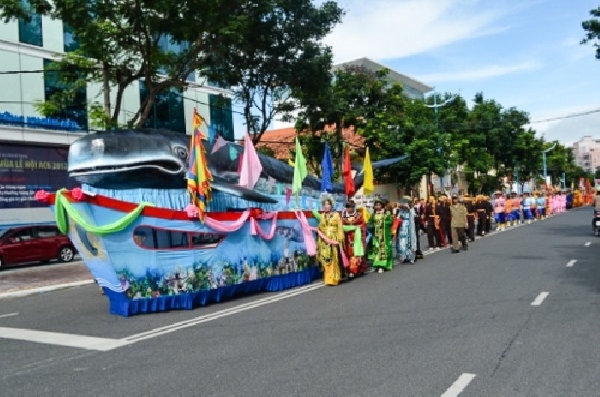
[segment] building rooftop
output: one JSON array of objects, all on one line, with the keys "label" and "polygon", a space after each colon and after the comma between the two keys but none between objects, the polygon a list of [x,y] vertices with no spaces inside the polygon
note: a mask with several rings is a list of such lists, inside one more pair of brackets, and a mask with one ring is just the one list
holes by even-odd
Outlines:
[{"label": "building rooftop", "polygon": [[346,66],[361,66],[372,71],[377,71],[383,69],[389,69],[390,71],[389,77],[394,81],[413,88],[424,94],[425,93],[433,91],[433,87],[427,85],[415,79],[395,71],[384,65],[378,63],[368,58],[364,57],[359,59],[334,65],[332,69],[335,71],[343,68]]},{"label": "building rooftop", "polygon": [[[286,160],[291,158],[290,150],[294,149],[296,133],[296,129],[292,127],[293,128],[285,128],[266,131],[263,135],[260,142],[255,146],[258,148],[263,147],[267,147],[273,150],[275,154],[275,158],[282,160]],[[343,140],[355,148],[363,148],[364,144],[364,138],[361,136],[356,134],[352,128],[342,130]],[[325,133],[332,132],[336,129],[332,126],[325,128]]]}]

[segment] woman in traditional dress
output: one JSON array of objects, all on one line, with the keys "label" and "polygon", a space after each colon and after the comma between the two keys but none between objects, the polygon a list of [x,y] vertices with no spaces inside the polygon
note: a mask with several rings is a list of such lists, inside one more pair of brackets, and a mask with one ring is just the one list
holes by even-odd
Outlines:
[{"label": "woman in traditional dress", "polygon": [[332,211],[333,207],[333,198],[325,196],[322,201],[322,212],[320,218],[320,222],[318,228],[321,233],[330,243],[329,243],[320,235],[318,241],[318,249],[317,258],[323,269],[324,275],[324,285],[338,285],[342,277],[342,270],[340,262],[340,256],[339,249],[344,240],[344,236],[342,220],[338,212]]},{"label": "woman in traditional dress", "polygon": [[415,217],[413,208],[410,206],[411,201],[409,196],[404,196],[401,200],[398,213],[397,218],[401,220],[397,233],[397,239],[396,250],[398,255],[398,259],[403,263],[409,263],[414,264],[416,252],[416,234],[414,218]]},{"label": "woman in traditional dress", "polygon": [[[364,256],[355,254],[355,248],[354,244],[357,231],[351,230],[349,231],[345,231],[345,251],[349,261],[349,272],[348,276],[351,278],[364,273],[366,269],[366,264],[364,258]],[[361,212],[356,210],[356,206],[354,201],[348,201],[342,214],[342,220],[344,225],[358,226],[360,229],[363,248],[366,244],[365,243],[365,222]]]},{"label": "woman in traditional dress", "polygon": [[374,202],[374,212],[369,221],[369,225],[372,232],[372,243],[370,247],[369,259],[373,260],[373,266],[380,274],[385,271],[392,270],[393,266],[392,241],[392,228],[393,218],[391,212],[385,210],[384,203],[379,199]]}]

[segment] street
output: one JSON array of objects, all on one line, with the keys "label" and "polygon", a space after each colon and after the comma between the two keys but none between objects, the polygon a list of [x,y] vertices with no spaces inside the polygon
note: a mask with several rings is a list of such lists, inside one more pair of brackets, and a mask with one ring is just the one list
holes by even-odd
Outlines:
[{"label": "street", "polygon": [[194,310],[123,318],[109,315],[107,300],[91,285],[1,300],[0,317],[0,388],[2,396],[157,396],[161,395],[230,396],[593,396],[600,390],[600,315],[600,239],[591,235],[592,208],[587,207],[476,240],[467,252],[451,255],[449,249],[435,253],[414,265],[398,265],[391,273],[368,275],[337,287],[325,287],[320,283],[279,293],[261,294]]}]

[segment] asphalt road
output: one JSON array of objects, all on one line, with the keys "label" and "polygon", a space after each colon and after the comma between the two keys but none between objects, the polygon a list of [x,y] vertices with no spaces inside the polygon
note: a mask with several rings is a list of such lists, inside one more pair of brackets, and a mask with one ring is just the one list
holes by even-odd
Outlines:
[{"label": "asphalt road", "polygon": [[[0,395],[5,396],[153,396],[174,395],[211,396],[441,396],[515,396],[598,396],[600,377],[600,319],[598,307],[600,300],[600,239],[591,235],[592,208],[584,208],[472,242],[469,251],[452,256],[449,251],[438,252],[413,266],[403,265],[386,274],[371,274],[342,286],[290,291],[279,294],[264,294],[195,310],[124,318],[108,315],[107,303],[94,286],[74,288],[0,302]],[[90,350],[90,337],[80,343],[87,348],[58,346],[78,342],[76,334],[102,338],[115,347],[107,351]],[[6,339],[7,332],[25,333],[22,328],[57,333],[39,336],[45,343]]]}]

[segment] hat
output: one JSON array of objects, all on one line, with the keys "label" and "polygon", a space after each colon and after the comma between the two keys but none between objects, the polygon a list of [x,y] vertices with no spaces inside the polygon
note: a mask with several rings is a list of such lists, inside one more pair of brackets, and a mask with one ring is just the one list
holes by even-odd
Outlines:
[{"label": "hat", "polygon": [[412,203],[412,200],[410,196],[404,195],[406,196],[401,196],[403,197],[399,200],[400,204],[408,204]]},{"label": "hat", "polygon": [[380,198],[376,198],[375,200],[374,198],[373,204],[378,203],[384,206],[385,206],[386,202],[385,200]]},{"label": "hat", "polygon": [[356,207],[356,203],[352,200],[350,200],[346,202],[345,207]]},{"label": "hat", "polygon": [[320,201],[322,205],[326,201],[330,201],[332,206],[336,205],[335,204],[335,199],[333,195],[326,193],[322,193],[320,197]]},{"label": "hat", "polygon": [[439,194],[438,198],[445,197],[446,197],[448,196],[444,193],[440,193],[442,194]]},{"label": "hat", "polygon": [[453,200],[457,200],[460,198],[456,195],[452,195],[451,199]]},{"label": "hat", "polygon": [[463,196],[463,201],[471,201],[471,196],[467,193],[466,192]]}]

